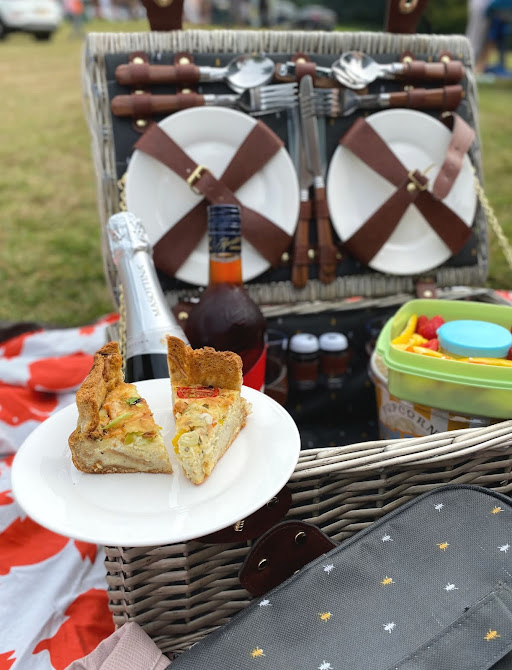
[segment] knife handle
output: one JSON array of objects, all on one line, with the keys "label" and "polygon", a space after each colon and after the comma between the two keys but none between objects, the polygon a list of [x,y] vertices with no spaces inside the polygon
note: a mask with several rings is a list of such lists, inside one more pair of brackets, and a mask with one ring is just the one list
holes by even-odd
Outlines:
[{"label": "knife handle", "polygon": [[192,64],[183,64],[174,66],[161,64],[151,65],[147,63],[131,63],[118,65],[115,72],[115,77],[118,83],[125,86],[142,86],[174,83],[180,82],[195,83],[200,81],[200,68]]},{"label": "knife handle", "polygon": [[138,118],[161,114],[167,114],[182,109],[199,106],[204,106],[204,97],[198,94],[192,93],[180,93],[173,95],[154,95],[143,93],[142,94],[120,95],[113,97],[111,103],[111,110],[114,115],[120,117],[129,117]]},{"label": "knife handle", "polygon": [[326,196],[325,187],[315,187],[314,192],[314,199],[315,215],[318,243],[318,254],[319,278],[322,283],[328,284],[335,280],[337,259],[337,250],[333,241]]},{"label": "knife handle", "polygon": [[[294,74],[280,74],[279,68],[281,64],[277,63],[275,68],[274,77],[276,81],[281,83],[298,82],[304,75],[312,73],[301,69],[298,66]],[[341,88],[341,86],[336,79],[324,76],[317,76],[314,74],[312,76],[314,88]],[[312,72],[314,73],[314,63],[308,62],[307,66],[313,66]]]},{"label": "knife handle", "polygon": [[453,84],[459,82],[465,76],[465,69],[463,64],[459,61],[454,61],[444,62],[433,62],[429,63],[422,61],[412,61],[403,63],[404,69],[403,73],[397,74],[395,78],[419,81],[431,80],[429,81],[442,81],[449,84]]},{"label": "knife handle", "polygon": [[405,91],[395,92],[389,94],[388,107],[402,107],[416,109],[437,109],[447,111],[455,111],[464,96],[462,85],[452,85],[440,88],[430,89],[417,88]]},{"label": "knife handle", "polygon": [[309,198],[309,191],[305,190],[301,192],[301,199],[299,213],[299,217],[294,237],[292,260],[291,278],[293,285],[297,288],[303,288],[307,283],[309,276],[309,268],[310,260],[308,256],[309,244],[309,227],[312,216],[312,204]]}]

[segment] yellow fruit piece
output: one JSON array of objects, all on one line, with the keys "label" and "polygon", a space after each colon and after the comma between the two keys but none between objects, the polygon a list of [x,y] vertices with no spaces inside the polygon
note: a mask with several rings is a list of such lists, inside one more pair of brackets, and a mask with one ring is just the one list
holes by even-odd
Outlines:
[{"label": "yellow fruit piece", "polygon": [[415,332],[416,327],[418,318],[416,314],[410,316],[404,329],[399,335],[392,340],[392,344],[403,344],[408,343],[411,337]]},{"label": "yellow fruit piece", "polygon": [[420,346],[424,344],[429,341],[418,333],[413,333],[408,343],[410,345],[415,345]]},{"label": "yellow fruit piece", "polygon": [[425,347],[417,346],[412,347],[413,352],[420,354],[438,358],[449,359],[450,357],[438,351],[433,350]]},{"label": "yellow fruit piece", "polygon": [[470,362],[489,365],[493,365],[505,367],[512,367],[512,360],[507,359],[495,358],[475,357],[471,357],[466,360]]}]

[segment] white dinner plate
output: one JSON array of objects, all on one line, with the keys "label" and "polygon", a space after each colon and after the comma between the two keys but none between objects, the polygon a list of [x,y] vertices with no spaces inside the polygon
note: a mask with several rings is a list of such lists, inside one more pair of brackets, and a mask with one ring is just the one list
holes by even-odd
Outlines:
[{"label": "white dinner plate", "polygon": [[[361,226],[395,191],[395,187],[360,160],[346,147],[339,145],[333,155],[329,168],[326,186],[328,203],[332,224],[342,241],[349,239]],[[435,118],[416,110],[400,109],[390,109],[370,115],[365,119],[382,138],[406,168],[423,171],[433,165],[427,173],[430,191],[444,160],[447,148],[452,136],[447,127]],[[449,248],[438,236],[415,206],[410,205],[393,233],[368,265],[373,269],[381,272],[399,275],[414,274],[429,270],[440,265],[449,259],[452,254]],[[461,170],[450,191],[443,202],[459,216],[469,228],[473,225],[477,202],[472,165],[466,153]]]},{"label": "white dinner plate", "polygon": [[226,528],[259,509],[286,484],[296,465],[300,449],[300,437],[295,423],[286,410],[268,396],[244,386],[241,393],[253,406],[245,426],[207,480],[202,485],[194,485],[186,478],[177,461],[171,442],[174,432],[169,378],[138,382],[137,387],[152,409],[169,451],[173,474],[84,474],[73,466],[67,439],[76,426],[77,405],[70,405],[49,418],[31,433],[16,455],[12,468],[12,485],[15,498],[27,514],[41,525],[61,535],[102,545],[123,546],[152,546],[189,540]]},{"label": "white dinner plate", "polygon": [[[202,196],[195,194],[186,182],[159,161],[137,149],[131,157],[127,170],[125,189],[127,209],[140,218],[153,245],[187,213],[202,200]],[[161,121],[159,125],[197,164],[205,165],[218,178],[222,175],[241,144],[257,122],[254,118],[239,111],[217,107],[197,107],[172,114]],[[299,190],[297,177],[290,156],[283,146],[258,172],[235,192],[240,202],[263,215],[292,236],[297,223],[299,206]],[[208,285],[208,245],[206,233],[196,248],[176,273],[178,279],[196,285]],[[270,263],[246,240],[242,242],[242,269],[244,281],[248,281],[268,270]]]}]

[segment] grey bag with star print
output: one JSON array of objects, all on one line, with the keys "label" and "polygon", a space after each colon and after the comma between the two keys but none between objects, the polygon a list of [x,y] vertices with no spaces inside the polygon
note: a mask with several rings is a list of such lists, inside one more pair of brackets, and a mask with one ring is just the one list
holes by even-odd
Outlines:
[{"label": "grey bag with star print", "polygon": [[249,607],[173,661],[170,670],[291,670],[503,670],[512,668],[512,507],[509,497],[475,486],[449,485],[429,492],[409,502],[307,565],[299,572],[264,596],[253,601]]}]

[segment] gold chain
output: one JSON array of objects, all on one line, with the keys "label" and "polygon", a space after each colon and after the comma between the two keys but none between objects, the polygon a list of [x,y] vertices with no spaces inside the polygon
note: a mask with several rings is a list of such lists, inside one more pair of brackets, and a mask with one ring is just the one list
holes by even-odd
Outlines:
[{"label": "gold chain", "polygon": [[506,260],[510,268],[512,269],[512,247],[502,228],[499,223],[494,211],[488,200],[483,188],[475,172],[474,181],[475,179],[475,187],[478,197],[483,208],[489,225],[497,239]]}]

